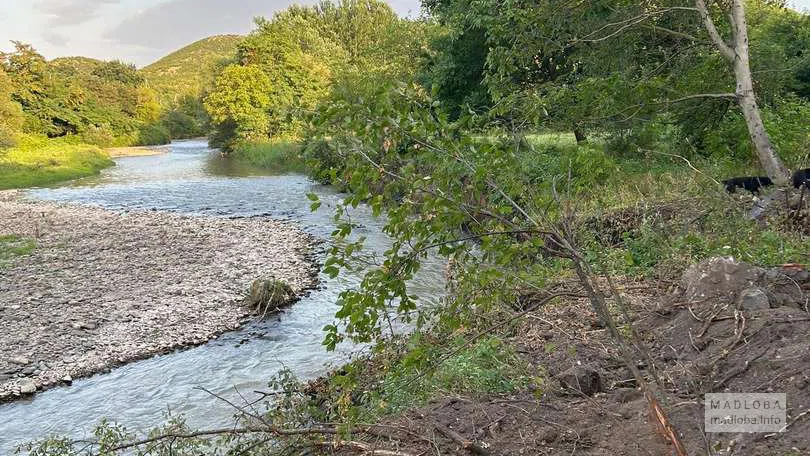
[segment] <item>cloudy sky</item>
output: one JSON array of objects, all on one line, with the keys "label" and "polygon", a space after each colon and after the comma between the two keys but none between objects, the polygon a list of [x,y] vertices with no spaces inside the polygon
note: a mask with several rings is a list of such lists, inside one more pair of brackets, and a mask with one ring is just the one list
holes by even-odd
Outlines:
[{"label": "cloudy sky", "polygon": [[[204,37],[216,34],[232,33],[245,34],[251,29],[253,17],[260,15],[269,16],[293,3],[314,3],[316,0],[0,0],[0,50],[9,50],[11,40],[23,41],[31,44],[48,58],[72,55],[81,55],[104,59],[120,59],[143,66],[172,51]],[[417,15],[419,11],[419,0],[387,0],[402,15]],[[790,0],[799,9],[810,10],[810,0]]]},{"label": "cloudy sky", "polygon": [[[269,16],[293,3],[312,4],[317,0],[0,0],[0,50],[10,50],[10,39],[29,43],[48,58],[79,55],[103,59],[120,59],[143,66],[172,51],[197,40],[211,35],[230,33],[244,34],[251,31],[254,16]],[[419,15],[419,0],[387,0],[400,15]]]}]

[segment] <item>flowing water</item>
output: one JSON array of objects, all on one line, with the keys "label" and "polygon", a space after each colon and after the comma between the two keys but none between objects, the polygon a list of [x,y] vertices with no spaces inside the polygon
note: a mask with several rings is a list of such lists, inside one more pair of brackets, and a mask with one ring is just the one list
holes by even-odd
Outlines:
[{"label": "flowing water", "polygon": [[[236,402],[257,398],[257,391],[267,391],[267,381],[282,368],[288,368],[301,379],[315,378],[343,361],[360,347],[345,346],[336,353],[327,353],[321,344],[323,326],[333,321],[338,293],[359,283],[360,274],[342,274],[336,280],[321,276],[321,287],[274,320],[253,323],[239,331],[226,334],[202,346],[138,362],[37,395],[31,400],[0,405],[0,454],[10,454],[17,444],[53,435],[65,435],[79,439],[87,437],[102,417],[123,424],[129,431],[142,431],[162,422],[167,411],[184,415],[192,427],[216,427],[230,424],[234,409],[201,389],[205,389]],[[80,203],[118,210],[162,210],[202,216],[247,217],[265,215],[295,223],[304,230],[327,241],[334,227],[331,209],[343,197],[330,187],[317,184],[300,175],[274,175],[224,159],[200,140],[173,143],[170,153],[156,156],[123,158],[100,176],[81,180],[59,188],[29,191],[29,198]],[[412,292],[425,304],[434,304],[444,293],[443,265],[436,259],[426,263],[412,284]],[[366,249],[379,255],[391,244],[381,229],[384,221],[373,217],[368,208],[360,207],[351,213],[356,233],[366,237]],[[318,194],[323,204],[319,211],[311,213],[306,195],[309,191]]]}]

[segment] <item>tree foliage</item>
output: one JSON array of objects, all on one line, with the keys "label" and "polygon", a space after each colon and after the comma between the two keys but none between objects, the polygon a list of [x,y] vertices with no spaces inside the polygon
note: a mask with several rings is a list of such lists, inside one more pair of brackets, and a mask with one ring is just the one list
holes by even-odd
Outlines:
[{"label": "tree foliage", "polygon": [[[238,45],[235,66],[261,69],[269,81],[269,103],[261,108],[266,111],[266,123],[251,115],[239,117],[222,115],[221,103],[215,101],[233,98],[226,92],[243,89],[230,85],[217,83],[207,99],[206,105],[217,128],[216,137],[227,147],[246,139],[256,140],[273,136],[300,136],[307,123],[308,118],[319,105],[328,104],[334,88],[339,85],[351,86],[361,78],[406,78],[415,73],[419,55],[424,52],[430,29],[426,24],[400,19],[386,3],[376,0],[354,0],[336,4],[325,2],[313,7],[293,6],[278,13],[270,19],[257,18],[255,30]],[[230,67],[222,73],[237,71]]]},{"label": "tree foliage", "polygon": [[0,70],[0,149],[10,147],[15,144],[15,133],[21,129],[23,122],[23,114],[21,106],[11,98],[15,87],[12,86],[12,81],[2,68]]},{"label": "tree foliage", "polygon": [[230,65],[220,74],[215,83],[212,93],[206,98],[205,105],[213,121],[219,124],[234,124],[238,125],[236,132],[238,139],[245,140],[257,139],[266,136],[269,127],[268,114],[271,104],[272,81],[258,66],[252,65],[246,66]]},{"label": "tree foliage", "polygon": [[[149,143],[169,141],[168,135],[156,134],[163,131],[158,125],[163,108],[159,104],[156,92],[146,86],[143,78],[134,66],[117,61],[104,62],[85,58],[62,58],[49,62],[30,45],[16,42],[14,51],[0,55],[0,68],[3,74],[3,99],[10,98],[12,105],[3,104],[4,110],[21,108],[23,120],[5,121],[3,129],[50,137],[79,136],[86,142],[104,146],[138,144],[142,138],[149,137]],[[19,115],[8,114],[8,119],[20,119]]]},{"label": "tree foliage", "polygon": [[[460,38],[478,29],[485,40],[483,62],[470,60],[470,52],[455,54],[452,48],[436,46],[442,65],[432,68],[434,91],[449,112],[457,112],[472,89],[460,87],[453,78],[442,77],[442,68],[461,68],[474,75],[481,69],[482,86],[496,108],[489,112],[494,120],[522,126],[527,130],[587,130],[595,134],[616,137],[634,136],[638,142],[675,125],[678,137],[700,151],[708,152],[706,140],[733,111],[734,98],[695,96],[701,94],[733,93],[736,82],[732,67],[726,64],[712,43],[692,2],[677,1],[635,2],[603,0],[572,5],[563,0],[537,3],[455,0],[436,0],[426,3],[431,12]],[[807,16],[771,2],[757,0],[748,2],[748,20],[755,88],[764,110],[776,109],[784,97],[805,97],[809,22]],[[731,35],[724,13],[716,6],[712,12],[725,36]]]}]

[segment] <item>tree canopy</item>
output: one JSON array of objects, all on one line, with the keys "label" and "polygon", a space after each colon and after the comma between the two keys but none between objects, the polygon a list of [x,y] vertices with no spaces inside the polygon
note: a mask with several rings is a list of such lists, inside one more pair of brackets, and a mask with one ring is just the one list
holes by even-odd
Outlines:
[{"label": "tree canopy", "polygon": [[[374,0],[358,0],[335,4],[325,1],[314,7],[292,6],[269,19],[257,18],[255,29],[238,46],[235,63],[225,69],[220,77],[237,73],[235,67],[261,69],[269,81],[269,102],[261,107],[266,113],[266,124],[255,117],[247,116],[239,120],[232,116],[222,116],[222,101],[235,98],[229,91],[243,91],[247,88],[218,82],[207,97],[206,104],[218,129],[216,137],[225,139],[218,145],[228,148],[249,136],[253,139],[300,135],[310,115],[329,99],[336,85],[353,84],[361,78],[396,77],[401,78],[414,73],[418,68],[416,56],[424,52],[429,30],[428,24],[400,19],[385,2]],[[249,70],[253,76],[252,83],[260,83],[254,70]],[[258,115],[258,110],[251,110],[252,114]]]}]

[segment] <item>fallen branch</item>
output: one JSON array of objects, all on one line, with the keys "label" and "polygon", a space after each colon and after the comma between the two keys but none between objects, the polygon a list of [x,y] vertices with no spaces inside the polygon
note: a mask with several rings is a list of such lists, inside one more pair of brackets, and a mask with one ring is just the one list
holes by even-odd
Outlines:
[{"label": "fallen branch", "polygon": [[449,428],[438,423],[433,422],[433,426],[437,431],[446,437],[452,440],[468,451],[479,456],[490,456],[491,453],[481,445],[472,440],[465,439],[463,436]]},{"label": "fallen branch", "polygon": [[356,441],[335,441],[331,442],[319,442],[314,445],[323,447],[327,447],[334,450],[347,449],[362,452],[363,455],[370,456],[416,456],[412,454],[398,451],[381,449],[377,449],[373,446],[367,443]]},{"label": "fallen branch", "polygon": [[[797,422],[802,418],[807,415],[810,414],[810,409],[809,409],[799,414],[795,417],[781,429],[780,428],[780,433],[785,432],[791,425],[796,423]],[[769,434],[763,437],[768,438],[775,436],[773,435],[778,435],[778,433],[774,434]]]}]

